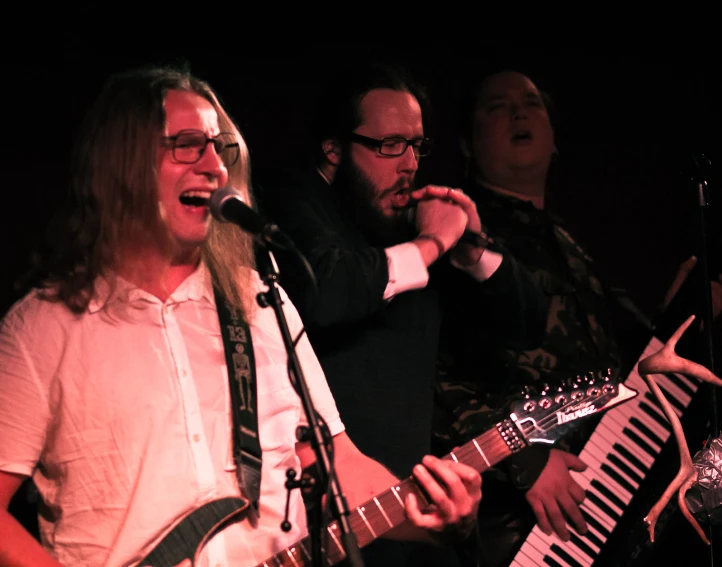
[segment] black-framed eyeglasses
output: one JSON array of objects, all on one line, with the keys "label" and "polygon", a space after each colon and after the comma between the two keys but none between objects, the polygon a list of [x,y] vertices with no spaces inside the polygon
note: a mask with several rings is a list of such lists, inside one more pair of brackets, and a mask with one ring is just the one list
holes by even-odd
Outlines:
[{"label": "black-framed eyeglasses", "polygon": [[208,137],[203,131],[192,129],[185,129],[172,136],[165,136],[161,139],[172,151],[173,158],[180,163],[191,164],[198,162],[203,155],[209,143],[213,143],[215,151],[227,167],[236,163],[240,154],[240,146],[234,135],[230,133],[220,133],[215,137]]},{"label": "black-framed eyeglasses", "polygon": [[408,139],[401,137],[389,137],[381,139],[372,138],[356,133],[350,133],[350,140],[378,149],[381,155],[393,157],[397,157],[403,155],[407,150],[410,145],[416,157],[422,157],[427,156],[431,153],[432,144],[431,140],[427,138],[422,138]]}]

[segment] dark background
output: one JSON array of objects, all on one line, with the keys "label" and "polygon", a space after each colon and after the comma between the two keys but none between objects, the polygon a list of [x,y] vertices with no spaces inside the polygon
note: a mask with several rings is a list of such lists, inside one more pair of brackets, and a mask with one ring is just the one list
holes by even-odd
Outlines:
[{"label": "dark background", "polygon": [[[613,284],[626,288],[644,314],[653,314],[680,263],[693,254],[700,256],[701,217],[707,220],[711,272],[718,270],[717,236],[722,122],[722,66],[710,46],[650,42],[643,46],[614,43],[581,45],[568,43],[479,42],[462,48],[428,44],[424,47],[392,47],[401,55],[390,57],[387,49],[350,44],[298,44],[285,46],[282,52],[236,51],[232,43],[183,41],[184,50],[135,41],[123,53],[113,37],[67,35],[45,40],[33,51],[6,61],[4,88],[6,130],[3,136],[4,194],[0,233],[6,251],[0,291],[0,313],[19,297],[12,282],[22,272],[51,215],[66,194],[68,155],[83,113],[99,91],[107,74],[149,62],[188,61],[195,74],[210,81],[239,125],[251,149],[253,168],[267,169],[296,163],[302,154],[301,142],[309,121],[308,107],[319,79],[328,77],[346,56],[363,54],[396,59],[410,67],[429,88],[434,108],[433,120],[434,152],[423,162],[420,179],[442,183],[457,178],[463,165],[457,153],[454,126],[456,103],[464,75],[470,70],[498,61],[521,62],[555,101],[558,154],[548,206],[566,219],[574,236],[603,267]],[[686,557],[693,564],[707,565],[706,550],[676,513],[665,536],[654,547],[657,558]],[[704,155],[713,165],[701,175],[707,182],[708,206],[700,207],[696,183],[690,182],[692,156]]]},{"label": "dark background", "polygon": [[[251,150],[253,167],[263,169],[296,163],[302,157],[301,144],[309,121],[308,106],[319,79],[332,75],[336,66],[347,56],[361,54],[396,59],[410,67],[429,88],[434,107],[433,120],[434,151],[422,164],[421,179],[449,184],[462,170],[455,137],[455,108],[463,78],[469,70],[500,61],[525,64],[539,85],[550,93],[556,106],[558,159],[555,165],[549,207],[566,219],[574,235],[603,266],[614,284],[627,288],[643,312],[651,313],[663,296],[680,262],[699,251],[700,208],[696,188],[684,174],[694,155],[704,154],[713,164],[707,174],[711,206],[703,208],[716,217],[716,201],[720,200],[719,164],[722,124],[722,66],[709,49],[667,44],[638,46],[561,44],[554,45],[495,42],[479,43],[472,49],[430,45],[402,50],[406,55],[388,56],[388,49],[353,44],[326,46],[307,44],[288,46],[282,55],[238,53],[211,43],[199,48],[172,49],[147,42],[121,54],[112,38],[86,36],[59,37],[37,47],[35,54],[8,60],[5,70],[5,117],[10,123],[4,138],[5,193],[8,197],[0,224],[6,246],[9,277],[24,267],[28,249],[37,241],[50,213],[65,196],[68,157],[81,117],[110,73],[148,62],[188,61],[194,73],[210,81],[242,129]],[[7,277],[0,292],[4,308],[15,296]]]}]

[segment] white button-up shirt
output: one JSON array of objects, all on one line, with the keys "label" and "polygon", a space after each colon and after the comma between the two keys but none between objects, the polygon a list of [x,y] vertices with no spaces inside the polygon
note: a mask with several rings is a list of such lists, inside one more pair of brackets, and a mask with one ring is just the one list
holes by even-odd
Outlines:
[{"label": "white button-up shirt", "polygon": [[[229,385],[223,344],[209,274],[202,264],[165,302],[120,280],[119,289],[109,298],[103,288],[84,314],[75,316],[61,304],[42,301],[33,292],[13,306],[0,325],[0,470],[32,476],[44,503],[40,526],[44,544],[63,565],[132,565],[145,556],[175,523],[200,505],[215,498],[239,495],[232,455]],[[306,532],[305,512],[299,491],[293,489],[289,517],[293,530],[287,534],[279,528],[285,509],[285,472],[290,466],[300,471],[295,449],[297,426],[306,423],[300,399],[288,380],[287,357],[273,309],[258,307],[250,327],[256,365],[259,434],[263,455],[259,524],[254,529],[247,520],[237,522],[213,538],[203,550],[200,565],[256,565],[300,539]],[[320,366],[304,334],[296,350],[315,405],[334,435],[344,430]],[[294,339],[302,328],[300,317],[281,289],[288,324]],[[266,289],[259,277],[254,278],[258,292]]]}]

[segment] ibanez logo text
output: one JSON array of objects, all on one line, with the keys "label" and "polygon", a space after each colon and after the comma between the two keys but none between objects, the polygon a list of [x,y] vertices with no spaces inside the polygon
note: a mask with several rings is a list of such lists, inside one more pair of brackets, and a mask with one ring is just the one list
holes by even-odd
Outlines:
[{"label": "ibanez logo text", "polygon": [[569,412],[570,413],[557,412],[558,424],[566,423],[580,418],[596,412],[595,406],[593,404],[586,407]]}]

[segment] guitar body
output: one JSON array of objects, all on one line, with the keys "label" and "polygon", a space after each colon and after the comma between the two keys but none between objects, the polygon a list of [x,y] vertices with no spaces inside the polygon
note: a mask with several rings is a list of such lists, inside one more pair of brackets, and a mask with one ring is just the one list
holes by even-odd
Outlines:
[{"label": "guitar body", "polygon": [[240,498],[228,497],[211,501],[196,509],[184,517],[138,565],[142,567],[173,567],[188,558],[194,566],[198,555],[210,538],[229,524],[242,519],[250,503]]}]

